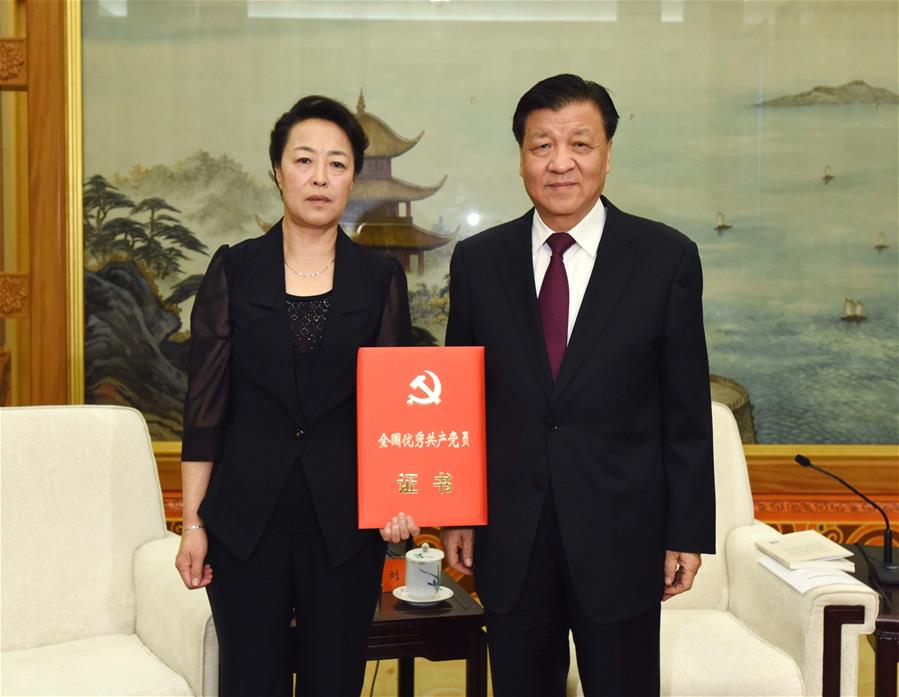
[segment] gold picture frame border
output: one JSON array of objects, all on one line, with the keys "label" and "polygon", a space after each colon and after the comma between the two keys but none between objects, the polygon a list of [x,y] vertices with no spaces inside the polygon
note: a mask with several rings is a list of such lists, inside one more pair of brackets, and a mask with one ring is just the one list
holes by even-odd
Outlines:
[{"label": "gold picture frame border", "polygon": [[68,289],[67,294],[68,303],[67,312],[68,395],[70,403],[84,403],[85,387],[84,320],[84,275],[82,191],[83,187],[83,134],[82,49],[81,0],[65,0],[65,9],[66,147],[67,182],[66,189],[66,235],[67,251],[66,258]]},{"label": "gold picture frame border", "polygon": [[[876,445],[830,444],[745,444],[745,449],[753,493],[833,493],[845,491],[837,483],[822,475],[806,471],[793,461],[795,454],[801,452],[815,462],[850,480],[860,489],[875,494],[899,495],[899,444]],[[68,347],[69,402],[84,403],[85,386],[84,321],[83,212],[82,206],[83,156],[82,26],[80,1],[65,0],[66,64],[67,193]],[[154,441],[153,445],[163,490],[180,489],[181,441]]]}]

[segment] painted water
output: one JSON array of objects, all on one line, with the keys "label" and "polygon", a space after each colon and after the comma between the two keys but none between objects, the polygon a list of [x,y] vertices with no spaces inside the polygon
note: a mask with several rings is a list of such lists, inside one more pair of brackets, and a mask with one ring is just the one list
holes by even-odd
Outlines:
[{"label": "painted water", "polygon": [[[645,172],[643,195],[627,194],[629,208],[664,220],[685,232],[699,245],[705,273],[705,312],[712,372],[737,380],[749,390],[759,442],[835,442],[890,443],[899,441],[899,265],[897,254],[897,107],[860,105],[763,109],[748,106],[751,94],[717,108],[704,127],[700,148],[691,139],[690,118],[683,118],[684,143],[654,143],[651,157],[628,163],[628,169]],[[863,301],[866,320],[855,322],[840,320],[846,297]],[[725,210],[730,228],[720,234],[714,230],[716,211]],[[652,142],[650,134],[628,135],[641,143]],[[879,251],[874,246],[882,234],[889,246]],[[828,164],[834,177],[827,185],[822,178]],[[690,185],[703,180],[703,188]]]}]

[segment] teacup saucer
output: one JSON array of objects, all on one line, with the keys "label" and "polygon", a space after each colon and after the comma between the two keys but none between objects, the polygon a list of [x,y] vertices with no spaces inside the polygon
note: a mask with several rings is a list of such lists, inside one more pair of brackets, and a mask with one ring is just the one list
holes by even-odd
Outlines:
[{"label": "teacup saucer", "polygon": [[435,605],[452,597],[453,593],[452,589],[445,586],[441,586],[434,597],[424,600],[411,598],[406,591],[406,586],[400,586],[393,590],[394,597],[415,606],[424,607]]}]

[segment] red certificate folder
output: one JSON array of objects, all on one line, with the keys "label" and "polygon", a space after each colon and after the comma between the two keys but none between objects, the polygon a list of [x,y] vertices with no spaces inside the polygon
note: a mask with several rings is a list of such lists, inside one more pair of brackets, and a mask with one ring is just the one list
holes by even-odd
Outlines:
[{"label": "red certificate folder", "polygon": [[484,347],[381,347],[360,349],[358,353],[357,388],[358,438],[358,511],[360,528],[380,528],[400,511],[412,515],[418,526],[481,525],[487,522],[484,361]]}]

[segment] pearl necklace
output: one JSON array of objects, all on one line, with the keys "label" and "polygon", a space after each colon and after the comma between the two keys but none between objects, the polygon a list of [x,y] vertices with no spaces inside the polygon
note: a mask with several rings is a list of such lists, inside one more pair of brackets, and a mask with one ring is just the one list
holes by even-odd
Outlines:
[{"label": "pearl necklace", "polygon": [[318,277],[330,268],[336,259],[331,259],[323,268],[318,271],[310,273],[302,272],[296,270],[291,267],[285,259],[284,263],[287,269],[298,277],[309,278]]}]

